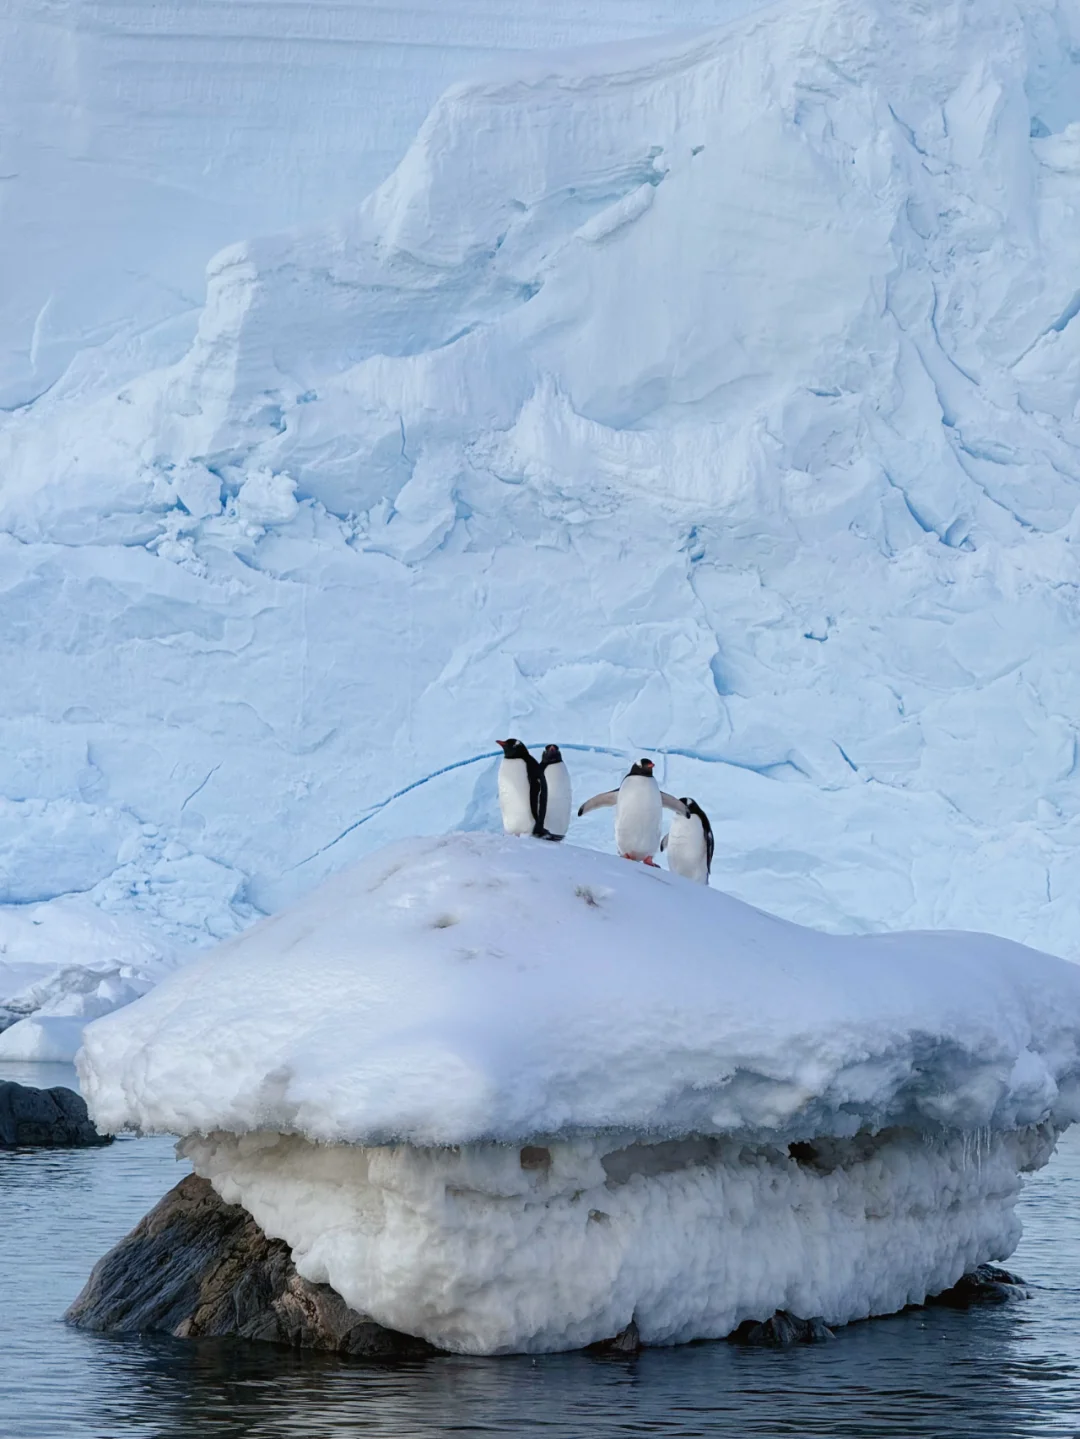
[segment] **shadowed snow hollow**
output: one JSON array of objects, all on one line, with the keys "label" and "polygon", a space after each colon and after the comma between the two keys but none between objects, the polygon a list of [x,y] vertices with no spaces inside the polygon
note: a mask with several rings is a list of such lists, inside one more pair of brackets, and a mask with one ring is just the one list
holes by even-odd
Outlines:
[{"label": "shadowed snow hollow", "polygon": [[[305,229],[235,245],[214,258],[196,335],[176,364],[131,378],[75,370],[0,431],[0,641],[7,684],[0,733],[2,899],[23,903],[71,886],[204,943],[282,905],[355,856],[406,833],[495,827],[494,734],[562,743],[581,793],[609,788],[628,758],[652,751],[666,790],[695,796],[715,821],[718,882],[793,919],[837,931],[924,925],[989,929],[1075,955],[1080,868],[1078,483],[1080,479],[1080,327],[1075,239],[1080,223],[1080,0],[786,0],[699,37],[513,64],[504,78],[458,85],[437,103],[396,172],[358,209]],[[72,851],[62,886],[35,858]],[[572,835],[607,843],[600,819]]]},{"label": "shadowed snow hollow", "polygon": [[1080,968],[996,938],[961,933],[831,937],[781,921],[710,889],[593,851],[476,834],[402,842],[343,871],[291,909],[182,969],[136,1003],[89,1026],[79,1063],[82,1085],[98,1127],[177,1132],[197,1171],[292,1247],[299,1270],[381,1322],[464,1352],[570,1348],[614,1335],[634,1317],[647,1343],[716,1336],[781,1307],[841,1322],[920,1301],[980,1262],[1007,1257],[1020,1235],[1013,1211],[1022,1171],[1043,1164],[1080,1105]]}]

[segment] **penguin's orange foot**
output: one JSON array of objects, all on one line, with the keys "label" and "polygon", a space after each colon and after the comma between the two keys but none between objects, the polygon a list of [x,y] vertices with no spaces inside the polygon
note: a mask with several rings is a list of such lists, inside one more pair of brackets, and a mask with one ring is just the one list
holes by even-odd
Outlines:
[{"label": "penguin's orange foot", "polygon": [[659,868],[652,856],[646,856],[642,862],[651,867]]}]

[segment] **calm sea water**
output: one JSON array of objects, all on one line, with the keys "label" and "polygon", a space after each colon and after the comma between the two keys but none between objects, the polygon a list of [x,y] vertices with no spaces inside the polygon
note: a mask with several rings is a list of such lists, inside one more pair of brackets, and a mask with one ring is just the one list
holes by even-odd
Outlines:
[{"label": "calm sea water", "polygon": [[[1029,1303],[965,1314],[918,1312],[849,1327],[831,1345],[778,1352],[741,1350],[720,1343],[646,1352],[634,1358],[595,1359],[579,1355],[481,1360],[449,1357],[396,1367],[294,1355],[290,1351],[225,1343],[103,1338],[69,1330],[60,1320],[94,1263],[181,1175],[169,1141],[122,1139],[105,1150],[0,1154],[0,1436],[4,1439],[143,1439],[186,1436],[196,1439],[346,1439],[421,1439],[437,1435],[535,1435],[539,1439],[604,1439],[608,1436],[850,1436],[855,1439],[963,1436],[1080,1439],[1080,1129],[1067,1134],[1049,1168],[1033,1178],[1021,1202],[1026,1237],[1011,1264],[1038,1288]],[[0,1068],[0,1076],[42,1083],[69,1079],[72,1071]]]}]

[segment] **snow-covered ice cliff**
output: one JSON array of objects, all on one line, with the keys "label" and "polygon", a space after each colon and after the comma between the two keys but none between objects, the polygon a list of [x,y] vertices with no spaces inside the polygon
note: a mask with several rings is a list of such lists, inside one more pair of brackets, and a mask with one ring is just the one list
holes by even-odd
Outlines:
[{"label": "snow-covered ice cliff", "polygon": [[715,1336],[782,1307],[837,1323],[921,1301],[979,1263],[1008,1256],[1020,1235],[1013,1211],[1022,1171],[1046,1162],[1059,1130],[1080,1115],[1080,968],[1001,939],[964,933],[823,936],[671,875],[574,846],[459,834],[395,844],[335,876],[295,906],[172,975],[138,1002],[89,1026],[79,1069],[93,1117],[106,1130],[125,1125],[186,1135],[182,1149],[227,1201],[242,1203],[269,1234],[285,1238],[304,1278],[333,1285],[359,1312],[452,1349],[474,1352],[575,1347],[616,1334],[634,1318],[646,1343]]},{"label": "snow-covered ice cliff", "polygon": [[[1080,65],[1080,0],[784,0],[701,35],[504,62],[505,74],[454,86],[437,102],[393,175],[361,206],[345,208],[338,179],[322,204],[302,193],[303,131],[290,152],[287,221],[308,226],[230,246],[211,261],[206,302],[183,333],[80,349],[48,393],[4,418],[0,433],[0,651],[0,901],[22,904],[78,890],[118,916],[137,914],[172,938],[209,942],[284,904],[356,855],[403,834],[496,825],[493,735],[563,743],[582,793],[608,787],[626,759],[652,751],[668,791],[696,796],[715,820],[718,884],[789,918],[839,931],[901,925],[979,927],[1075,956],[1080,830],[1077,501],[1080,472]],[[311,171],[340,177],[340,134]]]},{"label": "snow-covered ice cliff", "polygon": [[11,0],[0,13],[0,269],[19,278],[0,295],[0,409],[25,404],[54,384],[73,357],[114,343],[106,363],[137,365],[185,342],[204,296],[206,260],[224,244],[254,234],[324,218],[354,205],[394,168],[434,100],[448,84],[489,67],[498,57],[558,46],[620,40],[672,27],[708,24],[754,6],[750,0],[591,0],[587,8],[564,0],[454,0],[434,5],[407,0],[307,0],[302,4],[238,0]]}]

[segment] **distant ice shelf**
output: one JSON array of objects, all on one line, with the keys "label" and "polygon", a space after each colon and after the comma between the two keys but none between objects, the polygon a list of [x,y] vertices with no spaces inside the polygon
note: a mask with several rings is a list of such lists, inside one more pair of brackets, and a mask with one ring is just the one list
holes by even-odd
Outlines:
[{"label": "distant ice shelf", "polygon": [[80,1046],[85,1023],[128,1003],[145,992],[178,962],[179,954],[152,929],[127,916],[111,917],[84,897],[76,896],[34,905],[0,909],[0,1061],[71,1062]]}]

